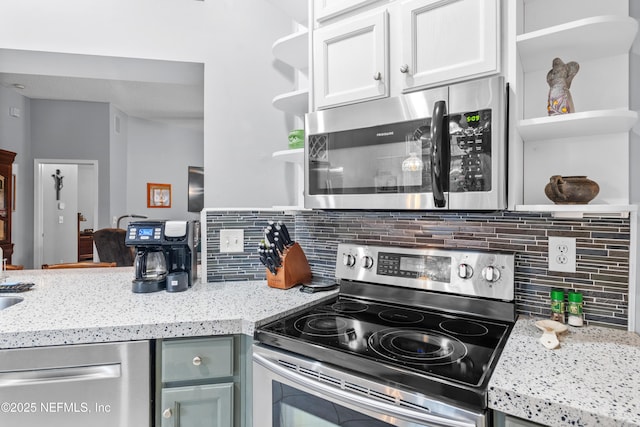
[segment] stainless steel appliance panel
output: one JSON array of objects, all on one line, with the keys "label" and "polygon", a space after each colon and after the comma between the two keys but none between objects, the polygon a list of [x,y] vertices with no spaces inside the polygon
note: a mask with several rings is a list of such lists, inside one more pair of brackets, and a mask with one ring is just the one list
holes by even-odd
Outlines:
[{"label": "stainless steel appliance panel", "polygon": [[[313,425],[340,426],[344,425],[329,417],[336,412],[349,411],[343,418],[369,426],[424,427],[478,427],[487,425],[486,415],[446,404],[415,393],[407,393],[393,387],[337,370],[320,362],[257,345],[253,347],[253,414],[259,414],[264,426],[274,427],[294,427],[298,426],[296,416],[307,417],[304,406],[286,410],[286,393],[280,393],[280,386],[288,387],[297,396],[298,400],[323,409],[326,415],[316,412],[314,419],[318,424]],[[313,397],[301,398],[309,395]]]},{"label": "stainless steel appliance panel", "polygon": [[501,76],[395,96],[394,97],[310,113],[305,118],[306,139],[305,148],[305,207],[325,209],[385,209],[410,210],[425,209],[486,210],[505,209],[506,203],[506,86]]},{"label": "stainless steel appliance panel", "polygon": [[[404,193],[388,191],[378,191],[373,198],[370,194],[313,194],[308,173],[321,173],[316,170],[318,163],[325,171],[325,178],[320,180],[327,182],[327,187],[341,187],[346,181],[346,187],[351,186],[349,177],[369,179],[368,187],[377,188],[401,185],[400,166],[409,153],[405,149],[405,135],[397,135],[398,140],[383,147],[374,148],[374,141],[369,145],[357,144],[338,153],[330,151],[325,135],[330,132],[339,132],[369,128],[418,120],[430,120],[436,102],[441,100],[448,101],[448,87],[443,87],[370,102],[331,109],[308,114],[305,119],[305,208],[333,208],[356,209],[360,208],[381,209],[436,209],[430,193]],[[375,136],[385,138],[387,132],[382,130]],[[372,168],[380,173],[368,171]],[[385,180],[393,181],[390,185]]]},{"label": "stainless steel appliance panel", "polygon": [[4,350],[0,351],[0,425],[28,427],[55,426],[76,427],[110,427],[149,426],[151,405],[149,355],[149,341],[78,345]]},{"label": "stainless steel appliance panel", "polygon": [[[506,208],[507,150],[506,130],[507,92],[503,77],[496,77],[449,86],[449,117],[460,113],[485,110],[491,110],[491,153],[490,157],[491,171],[491,181],[490,190],[479,192],[449,192],[449,208],[455,210],[490,210]],[[455,136],[451,135],[453,146]]]}]

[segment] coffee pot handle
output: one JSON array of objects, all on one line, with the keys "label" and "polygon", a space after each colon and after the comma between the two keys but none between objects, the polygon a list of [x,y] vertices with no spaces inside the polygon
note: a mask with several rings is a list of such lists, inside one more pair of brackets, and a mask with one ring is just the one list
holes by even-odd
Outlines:
[{"label": "coffee pot handle", "polygon": [[559,175],[553,175],[550,179],[550,187],[554,195],[559,199],[564,201],[567,200],[567,196],[561,191],[560,186],[560,185],[565,183],[564,182],[563,177]]},{"label": "coffee pot handle", "polygon": [[135,275],[136,279],[142,279],[143,277],[143,273],[146,268],[146,255],[145,257],[146,252],[139,250],[136,255],[134,265],[135,263]]}]

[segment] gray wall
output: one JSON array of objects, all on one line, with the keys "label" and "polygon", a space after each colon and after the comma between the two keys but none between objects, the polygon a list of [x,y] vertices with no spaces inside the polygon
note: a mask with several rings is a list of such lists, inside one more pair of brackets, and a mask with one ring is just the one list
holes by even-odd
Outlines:
[{"label": "gray wall", "polygon": [[[14,90],[0,86],[0,148],[18,153],[14,163],[14,173],[16,177],[16,206],[12,218],[12,238],[14,242],[19,241],[14,247],[14,252],[12,262],[16,264],[30,265],[33,248],[33,159],[31,155],[31,148],[28,142],[30,138],[30,101],[18,94]],[[9,110],[12,106],[19,108],[21,114],[18,118],[9,116]],[[28,264],[24,263],[28,260]]]},{"label": "gray wall", "polygon": [[[128,120],[127,185],[127,213],[141,214],[155,219],[199,219],[199,214],[188,213],[187,203],[188,189],[188,166],[203,166],[203,132],[177,126],[171,126],[129,116]],[[172,184],[172,203],[171,208],[147,208],[147,200],[146,183],[153,183]]]},{"label": "gray wall", "polygon": [[116,227],[113,223],[113,219],[125,214],[130,213],[127,208],[127,178],[128,158],[127,154],[128,146],[128,116],[111,104],[109,121],[110,125],[110,157],[111,173],[109,174],[110,184],[110,207],[109,218],[111,218],[111,226]]},{"label": "gray wall", "polygon": [[31,100],[31,145],[33,158],[48,159],[64,159],[97,160],[99,165],[99,188],[98,201],[99,205],[98,222],[98,228],[109,227],[109,176],[110,164],[109,151],[109,103],[44,100]]}]

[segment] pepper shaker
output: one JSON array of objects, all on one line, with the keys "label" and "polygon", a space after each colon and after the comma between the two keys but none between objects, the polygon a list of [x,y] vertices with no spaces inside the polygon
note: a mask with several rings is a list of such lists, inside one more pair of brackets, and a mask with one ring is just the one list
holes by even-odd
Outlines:
[{"label": "pepper shaker", "polygon": [[563,290],[552,289],[550,294],[551,306],[551,320],[557,321],[565,324],[564,308],[564,294]]}]

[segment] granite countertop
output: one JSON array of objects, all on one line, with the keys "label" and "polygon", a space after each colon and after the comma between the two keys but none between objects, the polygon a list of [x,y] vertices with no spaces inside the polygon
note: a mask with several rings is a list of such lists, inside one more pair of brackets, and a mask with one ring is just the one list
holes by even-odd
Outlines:
[{"label": "granite countertop", "polygon": [[561,347],[554,350],[546,350],[539,341],[542,331],[535,326],[536,319],[526,317],[517,321],[490,381],[489,388],[489,408],[548,426],[640,426],[640,344],[640,336],[632,332],[593,326],[579,328],[573,327],[559,336]]},{"label": "granite countertop", "polygon": [[[8,271],[8,281],[26,281],[36,283],[32,290],[17,295],[25,298],[22,302],[0,311],[0,348],[12,348],[72,344],[232,334],[253,335],[255,327],[336,295],[338,290],[313,294],[301,293],[298,289],[282,290],[268,287],[265,281],[206,283],[196,282],[190,290],[178,293],[159,292],[147,294],[135,294],[131,292],[132,267],[102,269]],[[521,317],[516,323],[489,383],[489,408],[549,426],[586,426],[597,425],[640,426],[640,374],[640,336],[630,332],[594,326],[573,328],[560,336],[561,348],[547,351],[538,340],[542,333],[534,324],[537,319]]]},{"label": "granite countertop", "polygon": [[117,268],[7,271],[7,282],[18,281],[34,282],[35,286],[27,292],[1,295],[18,295],[25,298],[22,302],[0,311],[0,348],[11,348],[83,343],[140,340],[159,338],[231,334],[252,335],[256,326],[336,295],[337,290],[312,294],[301,293],[297,288],[286,290],[270,288],[265,281],[206,283],[197,282],[187,291],[175,293],[162,292],[137,294],[131,292],[131,281],[134,275],[132,266]]}]

